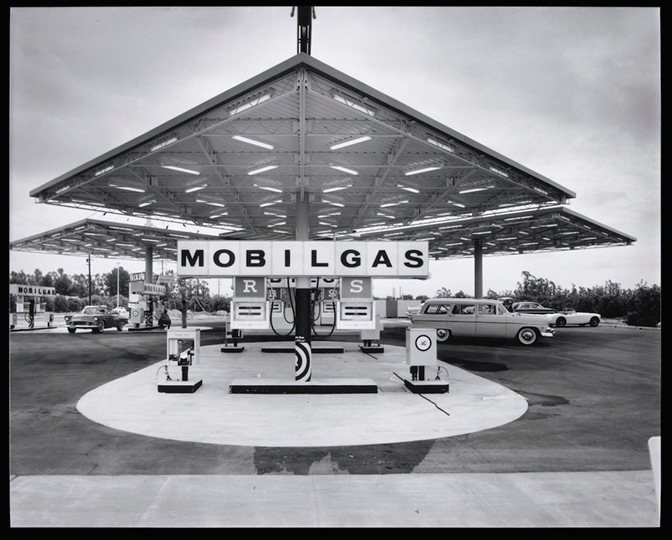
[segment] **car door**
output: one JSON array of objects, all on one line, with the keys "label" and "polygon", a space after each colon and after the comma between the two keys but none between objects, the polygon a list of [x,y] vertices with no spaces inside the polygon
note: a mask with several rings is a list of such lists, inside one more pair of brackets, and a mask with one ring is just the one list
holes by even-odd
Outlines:
[{"label": "car door", "polygon": [[500,337],[507,337],[507,323],[508,319],[502,307],[494,303],[490,304],[477,304],[475,327],[476,327],[476,336],[497,338]]},{"label": "car door", "polygon": [[473,303],[456,303],[453,307],[448,317],[449,323],[449,329],[451,329],[452,334],[458,337],[472,337],[476,335],[476,305]]}]

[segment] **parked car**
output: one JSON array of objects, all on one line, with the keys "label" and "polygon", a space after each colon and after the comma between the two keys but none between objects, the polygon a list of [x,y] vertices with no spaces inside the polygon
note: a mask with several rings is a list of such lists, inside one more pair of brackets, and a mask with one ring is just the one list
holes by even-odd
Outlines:
[{"label": "parked car", "polygon": [[516,302],[511,305],[510,310],[515,313],[536,314],[546,314],[557,313],[557,310],[552,308],[547,308],[536,302]]},{"label": "parked car", "polygon": [[124,318],[129,318],[129,313],[127,309],[122,307],[116,307],[118,308],[113,308],[111,311],[112,313]]},{"label": "parked car", "polygon": [[548,318],[534,315],[511,313],[497,300],[458,298],[437,298],[425,301],[419,313],[412,316],[411,319],[413,327],[435,328],[437,333],[437,340],[442,341],[457,337],[512,338],[524,345],[532,345],[541,337],[553,337],[553,331],[550,327]]},{"label": "parked car", "polygon": [[577,312],[573,309],[567,308],[551,316],[551,324],[555,326],[562,327],[569,325],[576,325],[583,326],[588,325],[595,327],[599,325],[601,321],[601,315],[596,313],[584,312]]},{"label": "parked car", "polygon": [[128,322],[128,318],[120,316],[119,314],[112,313],[108,307],[104,306],[86,306],[80,313],[73,315],[66,315],[64,319],[69,333],[75,333],[77,329],[89,329],[95,332],[101,332],[108,328],[115,327],[120,332]]},{"label": "parked car", "polygon": [[405,315],[406,317],[410,317],[415,314],[419,313],[422,308],[423,304],[421,303],[420,305],[413,307],[411,307],[407,308]]},{"label": "parked car", "polygon": [[511,308],[515,300],[511,297],[502,297],[497,299],[500,301],[505,308],[509,311],[511,311]]}]

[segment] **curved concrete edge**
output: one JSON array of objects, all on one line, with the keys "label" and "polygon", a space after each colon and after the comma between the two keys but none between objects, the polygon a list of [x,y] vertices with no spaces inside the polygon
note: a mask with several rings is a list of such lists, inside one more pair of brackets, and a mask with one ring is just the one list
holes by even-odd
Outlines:
[{"label": "curved concrete edge", "polygon": [[[449,437],[490,429],[516,420],[528,410],[525,398],[500,385],[456,367],[448,366],[439,370],[443,380],[447,369],[450,389],[446,394],[419,395],[408,392],[399,377],[408,374],[405,348],[386,345],[384,353],[374,358],[360,352],[357,344],[337,343],[346,348],[343,354],[326,354],[313,357],[313,373],[323,378],[348,376],[373,378],[379,386],[378,394],[334,395],[258,395],[230,394],[227,386],[236,378],[293,376],[294,354],[262,354],[261,344],[245,343],[245,352],[234,355],[221,354],[220,346],[201,347],[200,361],[190,369],[189,381],[203,379],[203,385],[193,394],[167,394],[158,392],[157,384],[165,379],[166,361],[161,362],[106,384],[84,395],[77,404],[77,409],[90,420],[115,429],[157,438],[225,445],[284,447],[317,447],[396,443]],[[170,368],[171,378],[180,377],[177,368]]]}]

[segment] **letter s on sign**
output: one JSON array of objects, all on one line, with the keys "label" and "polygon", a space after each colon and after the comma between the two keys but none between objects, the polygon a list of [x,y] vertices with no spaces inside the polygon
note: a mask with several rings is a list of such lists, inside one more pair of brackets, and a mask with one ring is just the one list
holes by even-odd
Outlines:
[{"label": "letter s on sign", "polygon": [[361,293],[363,290],[363,281],[361,280],[352,280],[350,284],[350,293],[356,294],[357,293]]},{"label": "letter s on sign", "polygon": [[422,267],[424,263],[423,258],[423,253],[418,250],[407,250],[405,253],[405,257],[408,261],[403,264],[409,268],[418,268]]}]

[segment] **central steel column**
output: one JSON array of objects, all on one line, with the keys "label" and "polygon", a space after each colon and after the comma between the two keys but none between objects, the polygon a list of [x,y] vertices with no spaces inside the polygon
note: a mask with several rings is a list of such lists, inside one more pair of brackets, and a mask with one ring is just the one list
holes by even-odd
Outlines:
[{"label": "central steel column", "polygon": [[479,299],[483,298],[483,263],[482,240],[475,240],[474,249],[474,269],[475,291],[475,298]]},{"label": "central steel column", "polygon": [[[297,277],[296,284],[295,345],[295,380],[306,382],[311,381],[312,369],[311,328],[310,298],[311,292],[310,276]],[[296,222],[296,241],[309,241],[309,204],[308,193],[303,196],[297,193]]]}]

